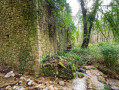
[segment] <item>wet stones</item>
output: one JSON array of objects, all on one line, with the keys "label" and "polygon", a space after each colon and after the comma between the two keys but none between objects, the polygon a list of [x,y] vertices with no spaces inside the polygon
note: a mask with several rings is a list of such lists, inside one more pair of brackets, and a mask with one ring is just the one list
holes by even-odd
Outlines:
[{"label": "wet stones", "polygon": [[10,86],[8,86],[4,89],[8,90],[12,90],[12,87]]},{"label": "wet stones", "polygon": [[33,80],[29,80],[28,82],[27,80],[27,84],[30,86],[34,83]]},{"label": "wet stones", "polygon": [[6,78],[13,77],[16,75],[12,72],[14,71],[12,71],[8,72],[4,77]]},{"label": "wet stones", "polygon": [[86,74],[86,69],[82,68],[77,69],[78,72],[81,72]]},{"label": "wet stones", "polygon": [[106,81],[104,77],[100,75],[96,77],[99,79],[97,80],[103,83],[106,83]]},{"label": "wet stones", "polygon": [[59,85],[64,86],[64,84],[65,86],[64,81],[59,81]]},{"label": "wet stones", "polygon": [[14,86],[13,85],[13,90],[25,90],[25,88],[24,87]]}]

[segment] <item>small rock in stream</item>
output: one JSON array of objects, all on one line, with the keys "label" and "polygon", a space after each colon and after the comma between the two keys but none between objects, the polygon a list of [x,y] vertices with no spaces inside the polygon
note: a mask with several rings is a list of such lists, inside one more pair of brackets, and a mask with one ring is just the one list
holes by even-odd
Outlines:
[{"label": "small rock in stream", "polygon": [[12,72],[14,71],[12,71],[8,72],[4,77],[6,78],[13,77],[16,75]]},{"label": "small rock in stream", "polygon": [[24,87],[14,86],[13,85],[13,90],[25,90],[25,88]]},{"label": "small rock in stream", "polygon": [[100,75],[101,76],[96,77],[99,79],[97,80],[103,83],[106,83],[106,81],[104,77]]},{"label": "small rock in stream", "polygon": [[115,90],[119,90],[119,87],[116,86],[112,86],[111,89]]},{"label": "small rock in stream", "polygon": [[81,72],[86,74],[86,69],[82,68],[80,68],[76,71]]},{"label": "small rock in stream", "polygon": [[30,87],[33,83],[33,80],[28,80],[27,82],[29,83],[27,83]]},{"label": "small rock in stream", "polygon": [[59,81],[59,85],[64,86],[64,81]]},{"label": "small rock in stream", "polygon": [[49,85],[49,90],[54,90],[54,88],[52,84],[50,87]]},{"label": "small rock in stream", "polygon": [[22,87],[20,88],[18,89],[20,90],[24,90],[26,89]]},{"label": "small rock in stream", "polygon": [[49,90],[49,88],[47,87],[42,90]]},{"label": "small rock in stream", "polygon": [[7,90],[12,90],[12,87],[10,86],[8,86],[4,89]]},{"label": "small rock in stream", "polygon": [[13,90],[19,90],[19,87],[17,86],[13,86]]},{"label": "small rock in stream", "polygon": [[115,85],[115,86],[119,87],[119,83],[118,81]]}]

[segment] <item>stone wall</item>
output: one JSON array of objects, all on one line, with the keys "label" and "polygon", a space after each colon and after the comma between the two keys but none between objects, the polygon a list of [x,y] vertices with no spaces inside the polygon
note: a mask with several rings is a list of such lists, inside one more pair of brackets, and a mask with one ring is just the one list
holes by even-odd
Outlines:
[{"label": "stone wall", "polygon": [[[66,49],[68,40],[67,38],[67,34],[66,30],[59,31],[57,27],[57,25],[56,21],[53,16],[50,8],[46,2],[37,2],[40,0],[0,0],[0,13],[1,11],[0,18],[0,63],[1,63],[16,67],[19,67],[19,65],[29,65],[30,68],[34,65],[38,66],[39,65],[41,60],[48,55],[50,55],[54,54],[58,52]],[[35,64],[34,62],[35,60]]]}]

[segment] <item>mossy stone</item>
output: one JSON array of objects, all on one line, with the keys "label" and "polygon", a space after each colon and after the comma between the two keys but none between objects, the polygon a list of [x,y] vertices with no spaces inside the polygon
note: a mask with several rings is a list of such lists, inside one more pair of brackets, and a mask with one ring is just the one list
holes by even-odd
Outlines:
[{"label": "mossy stone", "polygon": [[73,77],[76,77],[76,73],[73,73]]},{"label": "mossy stone", "polygon": [[79,71],[78,76],[79,78],[83,78],[84,76],[84,74],[80,72]]}]

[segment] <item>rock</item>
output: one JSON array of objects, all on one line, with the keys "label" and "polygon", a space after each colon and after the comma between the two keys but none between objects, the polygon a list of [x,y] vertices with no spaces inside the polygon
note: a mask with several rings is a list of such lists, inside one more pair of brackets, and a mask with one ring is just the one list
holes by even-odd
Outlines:
[{"label": "rock", "polygon": [[16,75],[12,72],[14,71],[11,71],[7,73],[4,77],[7,78],[12,77],[10,76],[14,77]]},{"label": "rock", "polygon": [[17,86],[13,86],[13,90],[19,90],[19,87]]},{"label": "rock", "polygon": [[33,84],[33,80],[29,80],[28,83],[29,87],[30,86]]},{"label": "rock", "polygon": [[42,84],[40,84],[36,86],[37,88],[41,87]]},{"label": "rock", "polygon": [[91,83],[88,84],[88,89],[92,90],[93,88]]},{"label": "rock", "polygon": [[119,87],[119,82],[114,85],[118,87]]},{"label": "rock", "polygon": [[97,76],[100,76],[100,73],[97,73]]},{"label": "rock", "polygon": [[98,76],[98,81],[103,82],[101,83],[106,83],[106,81],[104,77],[102,76]]},{"label": "rock", "polygon": [[26,81],[29,80],[25,77],[20,77],[20,80]]},{"label": "rock", "polygon": [[28,82],[32,79],[28,79],[26,81]]},{"label": "rock", "polygon": [[42,90],[49,90],[49,88],[47,87]]},{"label": "rock", "polygon": [[22,87],[18,90],[24,90],[26,89]]},{"label": "rock", "polygon": [[54,90],[54,88],[52,84],[50,87],[49,85],[49,90]]},{"label": "rock", "polygon": [[8,86],[4,89],[7,90],[12,90],[12,87],[10,86]]},{"label": "rock", "polygon": [[47,87],[41,84],[38,85],[34,87],[39,88],[42,90],[44,89],[45,90],[44,88]]},{"label": "rock", "polygon": [[59,81],[59,85],[64,86],[64,81]]},{"label": "rock", "polygon": [[85,73],[86,75],[86,69],[82,68],[79,68],[78,71],[79,72]]},{"label": "rock", "polygon": [[25,88],[23,87],[13,86],[13,90],[25,90]]},{"label": "rock", "polygon": [[114,86],[115,84],[115,82],[107,82],[107,85],[110,86]]},{"label": "rock", "polygon": [[19,85],[23,83],[24,82],[20,81],[15,85]]},{"label": "rock", "polygon": [[116,86],[112,86],[111,89],[115,90],[119,90],[119,87]]},{"label": "rock", "polygon": [[63,90],[68,90],[65,88],[63,88]]},{"label": "rock", "polygon": [[58,88],[56,87],[54,87],[54,90],[58,90]]},{"label": "rock", "polygon": [[21,84],[24,82],[20,81],[17,83]]}]

